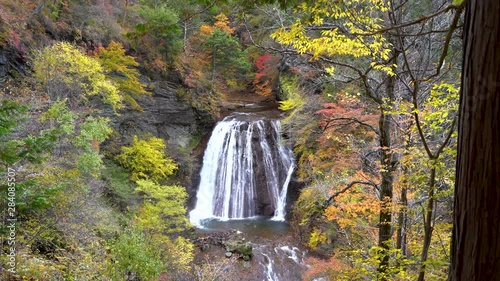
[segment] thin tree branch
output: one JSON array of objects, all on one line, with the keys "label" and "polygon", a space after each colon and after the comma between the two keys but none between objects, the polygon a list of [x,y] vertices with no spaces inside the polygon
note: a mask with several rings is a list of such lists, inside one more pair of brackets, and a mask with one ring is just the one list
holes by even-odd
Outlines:
[{"label": "thin tree branch", "polygon": [[374,187],[377,191],[378,190],[378,186],[374,183],[365,181],[354,181],[350,183],[346,186],[346,187],[330,196],[327,200],[324,206],[326,207],[330,205],[336,197],[344,193],[354,186],[358,184],[366,185]]},{"label": "thin tree branch", "polygon": [[446,37],[442,53],[441,54],[438,65],[434,74],[424,79],[424,81],[428,81],[433,78],[439,75],[445,59],[448,53],[449,46],[454,33],[457,28],[458,22],[464,9],[466,0],[465,2],[464,0],[460,5],[458,5],[457,9],[448,33]]},{"label": "thin tree branch", "polygon": [[[371,32],[355,33],[349,33],[350,35],[355,36],[371,36],[385,33],[392,30],[399,29],[406,27],[412,26],[418,24],[425,24],[429,20],[435,17],[447,12],[451,10],[456,10],[458,15],[460,15],[462,11],[465,6],[465,0],[463,3],[456,5],[452,4],[441,10],[435,12],[435,13],[425,16],[421,16],[420,18],[404,23],[398,25],[394,25]],[[310,30],[331,30],[332,28],[336,28],[340,29],[345,32],[342,28],[336,25],[324,25],[322,26],[312,26],[307,28]]]},{"label": "thin tree branch", "polygon": [[[332,122],[339,121],[352,121],[353,123],[357,123],[363,126],[367,127],[378,135],[379,133],[377,129],[371,125],[364,122],[360,120],[355,118],[340,117],[336,117],[334,118],[330,118],[326,120],[326,124],[327,123],[324,127],[324,130],[336,125],[331,124]],[[326,117],[325,115],[322,116]]]}]

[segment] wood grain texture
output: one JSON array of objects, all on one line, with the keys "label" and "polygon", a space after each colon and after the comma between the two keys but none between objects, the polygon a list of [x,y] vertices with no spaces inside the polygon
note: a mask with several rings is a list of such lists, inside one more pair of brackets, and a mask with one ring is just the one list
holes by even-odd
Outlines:
[{"label": "wood grain texture", "polygon": [[452,247],[452,263],[449,280],[490,281],[500,280],[500,0],[469,0],[466,7],[464,47],[464,59],[462,81],[462,93],[460,103],[459,137],[458,148],[457,173],[455,191],[455,208]]}]

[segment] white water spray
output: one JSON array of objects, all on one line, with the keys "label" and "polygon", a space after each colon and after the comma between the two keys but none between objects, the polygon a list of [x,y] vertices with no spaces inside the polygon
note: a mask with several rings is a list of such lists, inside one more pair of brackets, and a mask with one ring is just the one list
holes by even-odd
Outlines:
[{"label": "white water spray", "polygon": [[286,195],[294,168],[294,161],[291,149],[284,145],[281,137],[279,120],[257,119],[246,114],[229,116],[217,124],[213,131],[204,155],[202,169],[200,174],[201,178],[197,196],[196,206],[190,213],[190,219],[192,223],[199,226],[202,220],[210,218],[215,218],[223,220],[248,218],[260,215],[259,210],[262,206],[263,197],[274,211],[273,220],[284,220],[285,216]]}]

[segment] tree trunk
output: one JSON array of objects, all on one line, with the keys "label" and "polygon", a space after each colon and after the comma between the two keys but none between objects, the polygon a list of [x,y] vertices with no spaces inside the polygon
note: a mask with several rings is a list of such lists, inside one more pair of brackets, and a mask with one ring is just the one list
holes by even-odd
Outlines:
[{"label": "tree trunk", "polygon": [[122,27],[126,26],[125,25],[128,14],[128,10],[130,2],[130,0],[125,0],[124,3],[123,15],[122,22]]},{"label": "tree trunk", "polygon": [[462,93],[460,105],[459,136],[455,191],[455,207],[451,254],[452,258],[449,280],[490,281],[500,280],[500,123],[500,0],[467,0],[464,47],[464,60],[462,78]]},{"label": "tree trunk", "polygon": [[[401,190],[399,202],[399,211],[397,223],[396,242],[396,249],[402,250],[401,251],[402,256],[406,256],[406,252],[407,221],[408,204],[407,193],[409,187],[408,178],[406,176],[401,178]],[[405,146],[407,149],[412,146],[411,141],[411,132],[408,136],[408,140]],[[408,174],[408,168],[403,164],[401,173],[404,175]],[[405,156],[407,156],[409,152],[405,151]]]},{"label": "tree trunk", "polygon": [[419,275],[417,281],[424,281],[425,272],[426,264],[427,259],[432,236],[433,228],[433,220],[434,202],[435,184],[436,174],[436,170],[434,160],[433,162],[430,175],[430,180],[428,188],[429,188],[428,193],[429,198],[428,203],[424,217],[424,238],[421,259],[421,265]]},{"label": "tree trunk", "polygon": [[381,205],[380,212],[379,235],[378,246],[385,250],[382,254],[379,268],[379,272],[385,272],[389,262],[389,256],[388,251],[389,247],[388,242],[391,238],[392,234],[392,208],[393,186],[393,173],[391,165],[390,139],[389,130],[383,130],[389,128],[392,121],[391,116],[387,114],[383,114],[381,117],[381,132],[386,131],[385,133],[381,133],[380,142],[382,149],[381,166],[382,172],[381,171],[382,180],[380,186],[380,197]]},{"label": "tree trunk", "polygon": [[[378,246],[382,248],[384,251],[381,256],[380,264],[378,269],[380,273],[384,273],[386,270],[389,263],[389,255],[388,251],[390,247],[388,244],[392,236],[392,204],[393,192],[394,170],[391,133],[393,128],[393,118],[390,113],[386,112],[386,107],[392,108],[392,104],[395,81],[394,77],[387,77],[386,91],[391,100],[391,104],[385,104],[381,106],[381,115],[379,119],[379,123],[380,137],[379,142],[381,149],[380,166],[381,172],[380,197],[381,205],[380,211],[379,236]],[[380,278],[384,281],[384,276]]]},{"label": "tree trunk", "polygon": [[399,204],[400,204],[399,208],[398,221],[397,235],[396,244],[396,249],[400,249],[403,256],[406,255],[406,232],[407,210],[408,206],[407,195],[407,189],[406,182],[403,182],[403,184],[401,192],[401,196]]}]

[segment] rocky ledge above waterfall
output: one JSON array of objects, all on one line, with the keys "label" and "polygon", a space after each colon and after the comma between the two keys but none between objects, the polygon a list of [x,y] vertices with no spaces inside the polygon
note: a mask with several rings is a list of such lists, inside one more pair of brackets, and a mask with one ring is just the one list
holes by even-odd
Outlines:
[{"label": "rocky ledge above waterfall", "polygon": [[251,117],[271,119],[283,119],[283,111],[278,109],[278,103],[274,101],[262,101],[250,102],[244,101],[242,102],[226,102],[223,104],[223,108],[221,116],[224,118],[231,115],[247,115]]}]

